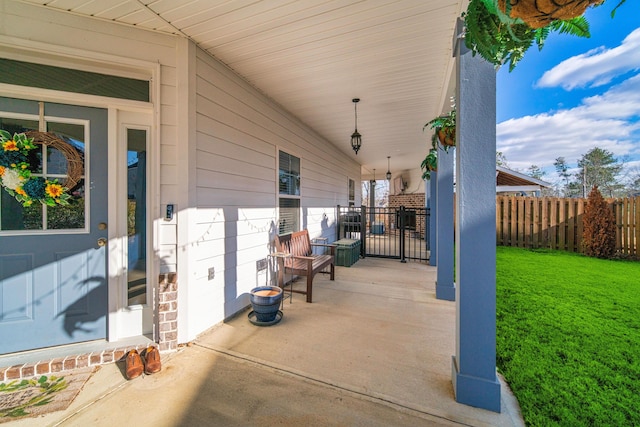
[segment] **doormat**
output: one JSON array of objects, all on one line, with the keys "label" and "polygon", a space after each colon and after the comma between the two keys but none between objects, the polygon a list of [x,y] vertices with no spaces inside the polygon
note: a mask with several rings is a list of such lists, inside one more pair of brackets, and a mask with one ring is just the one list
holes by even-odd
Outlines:
[{"label": "doormat", "polygon": [[35,417],[52,412],[66,409],[75,398],[94,371],[95,367],[60,373],[56,375],[44,375],[30,379],[16,380],[0,384],[0,423],[8,422],[27,417]]}]

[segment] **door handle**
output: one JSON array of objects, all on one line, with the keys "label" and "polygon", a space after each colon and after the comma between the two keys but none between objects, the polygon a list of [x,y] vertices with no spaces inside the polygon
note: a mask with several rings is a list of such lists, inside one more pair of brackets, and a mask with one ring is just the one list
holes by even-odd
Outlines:
[{"label": "door handle", "polygon": [[98,246],[101,247],[106,246],[107,242],[107,239],[103,237],[101,239],[100,237],[97,241]]}]

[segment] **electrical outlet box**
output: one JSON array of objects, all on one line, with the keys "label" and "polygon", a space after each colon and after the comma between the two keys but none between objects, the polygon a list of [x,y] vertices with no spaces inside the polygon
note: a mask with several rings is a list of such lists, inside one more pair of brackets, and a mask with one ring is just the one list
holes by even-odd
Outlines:
[{"label": "electrical outlet box", "polygon": [[266,257],[265,259],[261,259],[256,261],[256,267],[257,271],[262,271],[266,269],[267,269],[268,263]]},{"label": "electrical outlet box", "polygon": [[215,277],[215,269],[216,268],[212,267],[208,269],[208,279],[209,281],[214,279]]}]

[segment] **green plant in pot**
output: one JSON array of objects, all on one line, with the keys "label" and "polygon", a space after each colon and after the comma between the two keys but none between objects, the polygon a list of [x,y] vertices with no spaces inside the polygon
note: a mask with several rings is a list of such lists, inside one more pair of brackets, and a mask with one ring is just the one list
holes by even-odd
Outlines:
[{"label": "green plant in pot", "polygon": [[447,151],[451,147],[455,146],[456,130],[456,111],[454,102],[452,110],[448,113],[437,117],[426,123],[423,127],[423,131],[428,128],[435,130],[431,137],[432,147],[421,164],[423,172],[422,179],[430,180],[430,173],[437,170],[437,152],[439,147]]},{"label": "green plant in pot", "polygon": [[[602,3],[605,0],[564,0],[560,1],[532,0],[521,0],[517,2],[501,0],[471,0],[463,16],[465,23],[465,43],[467,47],[497,67],[509,62],[509,71],[513,70],[516,65],[523,57],[525,52],[535,43],[541,50],[546,39],[551,32],[556,31],[582,37],[590,37],[588,21],[582,16],[587,7]],[[613,13],[625,0],[618,3]]]},{"label": "green plant in pot", "polygon": [[424,125],[423,130],[428,127],[434,130],[434,134],[432,137],[432,144],[433,148],[437,148],[438,144],[446,151],[451,147],[455,146],[456,130],[456,111],[454,107],[449,113],[437,117],[428,122]]},{"label": "green plant in pot", "polygon": [[429,180],[431,176],[431,172],[437,171],[437,148],[430,148],[429,152],[421,164],[421,169],[423,170],[422,179],[425,180]]}]

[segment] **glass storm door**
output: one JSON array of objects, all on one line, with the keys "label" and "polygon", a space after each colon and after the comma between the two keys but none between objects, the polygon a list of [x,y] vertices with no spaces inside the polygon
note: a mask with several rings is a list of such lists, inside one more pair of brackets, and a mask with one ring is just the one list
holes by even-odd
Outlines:
[{"label": "glass storm door", "polygon": [[150,174],[149,149],[151,137],[152,114],[118,110],[119,139],[117,161],[117,166],[110,172],[118,174],[117,195],[117,228],[115,232],[119,237],[113,241],[121,250],[111,250],[119,256],[110,258],[112,271],[124,272],[117,277],[117,284],[110,289],[119,295],[117,316],[112,317],[110,325],[115,326],[115,331],[111,329],[110,339],[114,337],[118,339],[132,336],[149,335],[153,334],[153,281],[149,280],[152,268],[151,261],[153,254],[151,239],[152,234],[149,208],[150,203],[149,178]]},{"label": "glass storm door", "polygon": [[107,111],[103,109],[4,98],[0,98],[0,128],[11,133],[44,130],[56,136],[60,145],[38,145],[29,156],[29,167],[33,175],[68,186],[69,206],[48,206],[37,201],[26,207],[2,187],[0,191],[0,309],[0,354],[105,338],[108,300],[106,267],[107,243]]}]

